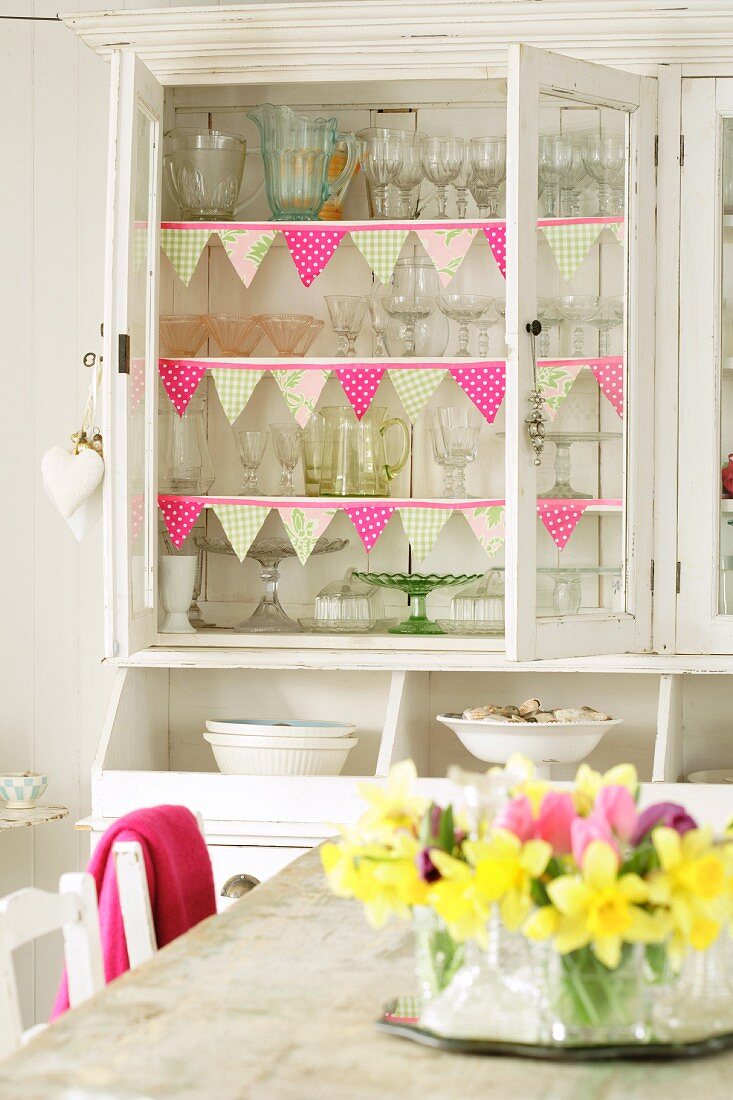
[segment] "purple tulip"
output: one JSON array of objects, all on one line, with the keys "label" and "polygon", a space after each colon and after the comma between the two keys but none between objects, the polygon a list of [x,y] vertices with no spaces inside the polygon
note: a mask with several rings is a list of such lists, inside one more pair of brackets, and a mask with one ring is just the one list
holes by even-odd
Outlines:
[{"label": "purple tulip", "polygon": [[424,848],[415,856],[415,862],[421,879],[428,883],[438,881],[441,877],[440,873],[431,859],[429,848]]},{"label": "purple tulip", "polygon": [[640,813],[634,833],[631,839],[632,846],[637,846],[649,833],[653,828],[661,826],[672,828],[682,836],[689,831],[698,827],[696,821],[690,816],[682,805],[670,802],[661,802],[648,807]]}]

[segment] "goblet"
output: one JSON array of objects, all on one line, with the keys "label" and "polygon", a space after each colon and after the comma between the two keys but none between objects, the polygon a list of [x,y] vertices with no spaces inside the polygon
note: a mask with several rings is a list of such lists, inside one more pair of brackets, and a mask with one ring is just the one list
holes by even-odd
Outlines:
[{"label": "goblet", "polygon": [[561,323],[564,317],[558,307],[556,298],[537,298],[537,316],[543,328],[538,341],[538,352],[540,358],[547,358],[550,354],[550,332]]},{"label": "goblet", "polygon": [[545,193],[545,212],[548,217],[558,217],[560,213],[561,182],[572,166],[573,160],[573,151],[571,143],[565,138],[559,135],[541,135],[539,142],[538,177]]},{"label": "goblet", "polygon": [[380,285],[376,284],[370,297],[364,298],[369,315],[371,325],[376,337],[376,346],[373,353],[377,357],[384,357],[387,353],[384,338],[384,334],[388,323],[389,317],[386,307],[386,302],[389,297],[389,292],[385,291]]},{"label": "goblet", "polygon": [[478,357],[485,359],[489,357],[490,351],[490,329],[504,321],[504,309],[499,310],[495,301],[492,301],[491,307],[475,322],[478,333],[477,348]]},{"label": "goblet", "polygon": [[454,354],[459,357],[470,357],[469,345],[469,325],[477,321],[490,310],[493,302],[492,298],[488,296],[469,293],[440,294],[438,301],[439,308],[450,319],[459,323],[459,347]]},{"label": "goblet", "polygon": [[464,153],[463,140],[459,138],[437,137],[424,137],[421,142],[421,162],[424,175],[436,188],[438,206],[437,219],[446,219],[447,186],[459,176],[462,167]]},{"label": "goblet", "polygon": [[356,135],[361,144],[361,165],[367,179],[372,186],[376,219],[383,219],[387,217],[386,207],[387,191],[389,184],[395,181],[402,162],[402,155],[407,135],[403,132],[377,127],[369,127],[359,131]]},{"label": "goblet", "polygon": [[478,182],[475,176],[471,175],[468,181],[468,189],[478,208],[478,215],[480,219],[489,218],[489,211],[492,193],[490,188]]},{"label": "goblet", "polygon": [[598,311],[600,300],[598,296],[588,295],[571,295],[560,296],[556,300],[557,307],[564,319],[574,324],[572,335],[573,355],[580,356],[584,354],[584,331],[583,326],[594,318]]},{"label": "goblet", "polygon": [[466,466],[476,460],[479,433],[483,419],[479,411],[458,407],[438,407],[432,411],[433,429],[440,437],[439,449],[445,456],[445,462],[452,470],[450,491],[446,491],[446,495],[452,498],[467,498],[465,479]]},{"label": "goblet", "polygon": [[258,479],[258,471],[267,445],[268,435],[267,431],[237,429],[235,434],[238,455],[245,474],[243,484],[240,491],[241,495],[260,495]]},{"label": "goblet", "polygon": [[471,139],[470,145],[470,156],[472,172],[476,182],[487,188],[486,203],[488,214],[480,216],[493,216],[497,214],[499,198],[499,187],[506,177],[506,139],[493,137],[479,137]]},{"label": "goblet", "polygon": [[610,333],[612,329],[622,324],[624,317],[624,307],[623,298],[619,296],[600,298],[598,312],[590,319],[589,323],[599,330],[599,355],[604,358],[610,354]]},{"label": "goblet", "polygon": [[598,216],[611,213],[611,189],[622,181],[626,162],[626,141],[622,136],[594,134],[586,136],[582,148],[583,161],[590,176],[598,185]]},{"label": "goblet", "polygon": [[415,353],[415,326],[434,312],[436,305],[436,299],[419,293],[409,294],[394,294],[385,300],[385,308],[390,317],[399,318],[403,325],[402,339],[404,343],[406,357],[413,357]]},{"label": "goblet", "polygon": [[468,151],[467,144],[464,140],[463,145],[463,153],[461,166],[458,174],[453,182],[453,186],[456,193],[456,199],[457,217],[460,219],[466,219],[469,190],[469,184],[472,173],[470,158]]},{"label": "goblet", "polygon": [[366,310],[366,301],[360,296],[335,295],[324,297],[330,315],[332,327],[336,335],[340,337],[341,344],[336,354],[341,357],[356,357],[355,341],[361,328]]},{"label": "goblet", "polygon": [[399,192],[399,218],[410,219],[412,203],[412,194],[415,188],[419,186],[423,178],[423,172],[421,156],[421,141],[425,135],[419,134],[411,142],[406,140],[403,144],[399,168],[394,180]]},{"label": "goblet", "polygon": [[273,424],[272,430],[274,449],[282,470],[277,492],[278,496],[291,496],[295,495],[293,472],[301,458],[303,447],[303,431],[299,426],[291,424]]},{"label": "goblet", "polygon": [[429,429],[432,447],[434,462],[443,470],[443,496],[449,499],[453,497],[453,465],[449,463],[447,452],[443,435],[438,426],[433,425]]},{"label": "goblet", "polygon": [[580,198],[583,186],[588,180],[588,174],[583,157],[582,142],[574,138],[569,138],[572,154],[570,162],[560,175],[560,206],[559,215],[565,217],[578,217],[580,213]]}]

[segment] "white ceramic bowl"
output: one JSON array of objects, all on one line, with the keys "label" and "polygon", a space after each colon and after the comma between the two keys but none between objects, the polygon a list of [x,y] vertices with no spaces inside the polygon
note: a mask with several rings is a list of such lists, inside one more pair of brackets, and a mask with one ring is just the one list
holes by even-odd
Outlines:
[{"label": "white ceramic bowl", "polygon": [[687,777],[687,782],[695,784],[733,784],[733,768],[726,768],[722,769],[704,770],[689,773]]},{"label": "white ceramic bowl", "polygon": [[5,809],[25,809],[32,808],[45,791],[48,784],[48,776],[40,773],[8,773],[0,776],[0,798],[5,804]]},{"label": "white ceramic bowl", "polygon": [[467,749],[480,760],[497,764],[505,764],[512,754],[519,753],[527,757],[537,765],[546,767],[554,763],[565,764],[578,763],[593,751],[609,728],[623,722],[620,718],[599,722],[557,723],[519,723],[460,719],[441,715],[436,719],[451,729]]},{"label": "white ceramic bowl", "polygon": [[338,738],[352,735],[356,730],[356,726],[349,723],[318,720],[290,720],[288,719],[265,719],[211,720],[206,721],[206,729],[212,733],[229,736],[290,737],[294,736],[314,738]]},{"label": "white ceramic bowl", "polygon": [[266,738],[247,736],[222,735],[206,732],[203,737],[211,746],[219,770],[225,774],[272,775],[337,775],[341,773],[349,753],[358,742],[358,738],[284,738],[280,737]]}]

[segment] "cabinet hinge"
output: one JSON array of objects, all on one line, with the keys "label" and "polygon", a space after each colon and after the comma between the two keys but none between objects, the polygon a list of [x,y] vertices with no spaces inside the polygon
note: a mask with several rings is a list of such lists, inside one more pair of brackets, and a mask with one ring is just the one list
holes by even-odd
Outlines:
[{"label": "cabinet hinge", "polygon": [[681,589],[681,562],[678,561],[676,564],[676,593],[679,594]]},{"label": "cabinet hinge", "polygon": [[650,589],[652,593],[654,592],[655,582],[655,562],[652,558],[650,566]]},{"label": "cabinet hinge", "polygon": [[658,168],[659,137],[656,133],[654,140],[654,166]]},{"label": "cabinet hinge", "polygon": [[680,167],[684,167],[685,157],[685,139],[684,134],[680,134],[680,138],[679,157]]},{"label": "cabinet hinge", "polygon": [[130,335],[125,333],[120,333],[118,337],[118,374],[130,374]]}]

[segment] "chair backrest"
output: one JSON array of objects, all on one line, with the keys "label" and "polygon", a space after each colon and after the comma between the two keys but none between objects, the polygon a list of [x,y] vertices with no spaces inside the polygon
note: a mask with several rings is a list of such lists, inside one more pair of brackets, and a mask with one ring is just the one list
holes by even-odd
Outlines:
[{"label": "chair backrest", "polygon": [[58,930],[62,930],[69,992],[69,1004],[74,1008],[104,988],[105,981],[95,882],[90,873],[67,873],[61,877],[57,894],[33,888],[22,889],[0,900],[0,1057],[20,1047],[23,1032],[18,993],[12,955],[17,948],[39,937]]},{"label": "chair backrest", "polygon": [[[130,969],[134,969],[153,957],[158,949],[143,851],[138,841],[116,841],[113,845],[113,856],[115,863],[119,898]],[[203,816],[197,811],[195,815],[201,834],[205,837]]]}]

